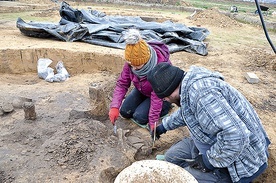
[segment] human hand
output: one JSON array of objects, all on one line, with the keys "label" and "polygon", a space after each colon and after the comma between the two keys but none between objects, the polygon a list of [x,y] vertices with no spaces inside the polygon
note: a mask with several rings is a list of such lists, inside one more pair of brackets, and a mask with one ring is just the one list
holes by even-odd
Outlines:
[{"label": "human hand", "polygon": [[[160,124],[160,125],[156,127],[156,138],[159,139],[161,135],[161,134],[166,133],[167,130],[164,128],[163,124]],[[154,130],[151,130],[151,136],[153,140],[154,138]]]},{"label": "human hand", "polygon": [[188,162],[190,167],[195,169],[200,170],[203,172],[210,172],[211,170],[207,168],[207,167],[204,163],[202,155],[201,154],[197,156],[194,160],[195,161]]},{"label": "human hand", "polygon": [[114,125],[116,120],[117,120],[117,119],[119,115],[119,109],[117,108],[111,108],[109,112],[109,118],[112,124]]}]

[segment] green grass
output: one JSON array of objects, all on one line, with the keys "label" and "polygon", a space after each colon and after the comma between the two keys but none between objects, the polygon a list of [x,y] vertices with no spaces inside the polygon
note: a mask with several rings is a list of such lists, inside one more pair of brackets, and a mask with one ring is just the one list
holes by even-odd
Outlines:
[{"label": "green grass", "polygon": [[238,7],[238,11],[241,12],[255,12],[256,8],[257,9],[255,4],[253,1],[252,3],[246,2],[241,2],[223,1],[219,1],[201,0],[184,0],[188,3],[195,7],[205,9],[216,7],[217,7],[220,9],[225,11],[230,10],[230,7],[234,5]]},{"label": "green grass", "polygon": [[35,13],[28,11],[30,12],[25,12],[9,13],[1,13],[0,20],[1,21],[16,21],[18,17],[19,17],[26,21],[33,21],[42,22],[40,21],[46,22],[44,21],[49,22],[57,22],[55,21],[54,21],[52,17],[41,17],[33,15]]},{"label": "green grass", "polygon": [[19,17],[30,17],[27,12],[22,12],[20,13],[1,13],[0,20],[12,21],[13,20],[17,19]]}]

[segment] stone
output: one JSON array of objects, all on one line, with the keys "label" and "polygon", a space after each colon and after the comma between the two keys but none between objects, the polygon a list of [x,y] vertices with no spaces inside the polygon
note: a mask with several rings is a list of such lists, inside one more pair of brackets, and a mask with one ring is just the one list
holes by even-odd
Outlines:
[{"label": "stone", "polygon": [[11,103],[3,103],[2,105],[2,109],[5,113],[9,113],[13,111],[14,109],[14,108]]},{"label": "stone", "polygon": [[107,96],[105,90],[105,86],[101,84],[97,83],[92,83],[89,87],[89,91],[90,103],[92,108],[90,111],[90,113],[93,118],[93,119],[102,120],[106,120],[108,117],[108,110],[109,108],[107,100]]},{"label": "stone", "polygon": [[165,161],[155,160],[140,160],[142,161],[137,161],[128,167],[122,170],[115,179],[114,183],[142,183],[146,182],[157,183],[163,182],[161,183],[197,183],[197,180],[187,171],[179,166],[176,165]]},{"label": "stone", "polygon": [[86,118],[90,119],[91,117],[90,110],[89,110],[74,109],[70,111],[69,115],[69,119],[75,119]]},{"label": "stone", "polygon": [[15,97],[12,102],[12,104],[14,108],[18,108],[22,109],[24,104],[24,102],[32,102],[32,99],[27,98],[23,97]]},{"label": "stone", "polygon": [[256,74],[255,74],[251,72],[247,72],[245,75],[246,78],[249,83],[254,84],[259,82],[259,79]]},{"label": "stone", "polygon": [[25,102],[23,106],[23,109],[25,113],[25,119],[28,120],[35,120],[36,118],[35,106],[33,102]]}]

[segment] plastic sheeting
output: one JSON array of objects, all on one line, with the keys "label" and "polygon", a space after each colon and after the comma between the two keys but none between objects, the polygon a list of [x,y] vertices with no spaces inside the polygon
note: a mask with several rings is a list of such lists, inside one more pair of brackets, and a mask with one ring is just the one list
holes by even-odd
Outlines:
[{"label": "plastic sheeting", "polygon": [[58,23],[26,22],[19,17],[17,21],[16,25],[23,34],[27,36],[42,38],[53,38],[69,42],[80,41],[92,44],[121,49],[125,49],[125,44],[124,35],[129,28],[135,28],[139,29],[143,38],[147,41],[155,39],[163,42],[169,47],[170,53],[185,51],[198,54],[204,56],[208,54],[206,44],[203,42],[210,32],[206,28],[198,27],[188,27],[179,23],[174,23],[170,21],[166,21],[161,23],[157,22],[150,22],[144,21],[140,16],[107,16],[106,14],[96,10],[80,10],[72,8],[67,2],[61,2],[59,11],[61,19]]}]

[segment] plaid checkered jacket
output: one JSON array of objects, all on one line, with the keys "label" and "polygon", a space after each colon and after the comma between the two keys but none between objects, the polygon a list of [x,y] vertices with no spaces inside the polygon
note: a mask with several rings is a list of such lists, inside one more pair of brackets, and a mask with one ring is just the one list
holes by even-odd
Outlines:
[{"label": "plaid checkered jacket", "polygon": [[187,126],[192,136],[202,143],[210,145],[210,149],[206,153],[209,163],[213,166],[219,168],[227,167],[233,182],[237,182],[244,177],[249,177],[256,173],[261,166],[268,161],[267,152],[269,141],[266,133],[257,114],[249,102],[240,92],[224,81],[223,76],[216,72],[212,72],[204,68],[192,66],[185,76],[181,83],[180,102],[181,106],[176,112],[162,120],[165,129],[172,130],[181,126]]}]

